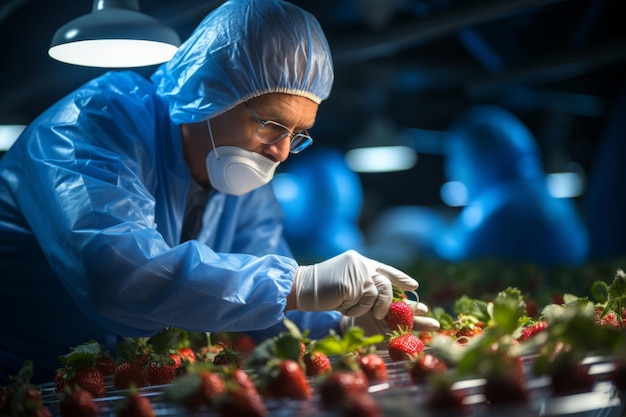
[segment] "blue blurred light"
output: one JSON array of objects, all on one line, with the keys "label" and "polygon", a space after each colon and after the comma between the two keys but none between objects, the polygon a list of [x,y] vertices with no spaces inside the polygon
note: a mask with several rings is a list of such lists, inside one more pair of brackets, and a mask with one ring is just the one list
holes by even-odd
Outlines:
[{"label": "blue blurred light", "polygon": [[296,200],[300,197],[300,188],[298,184],[297,179],[294,175],[287,173],[280,173],[275,176],[272,182],[273,187],[277,198],[281,203],[290,203]]},{"label": "blue blurred light", "polygon": [[17,139],[22,132],[26,126],[24,125],[0,125],[0,151],[4,151],[8,150]]},{"label": "blue blurred light", "polygon": [[561,172],[557,173],[547,174],[546,179],[547,188],[550,195],[556,198],[570,198],[582,195],[584,190],[584,182],[581,174],[574,172]]},{"label": "blue blurred light", "polygon": [[441,186],[440,192],[440,196],[443,202],[447,205],[453,207],[460,207],[466,205],[468,201],[468,191],[466,186],[462,182],[456,181],[448,181]]},{"label": "blue blurred light", "polygon": [[405,146],[386,146],[382,147],[372,147],[352,149],[346,153],[345,160],[349,167],[355,172],[367,173],[400,171],[411,169],[417,163],[417,153],[411,147]]}]

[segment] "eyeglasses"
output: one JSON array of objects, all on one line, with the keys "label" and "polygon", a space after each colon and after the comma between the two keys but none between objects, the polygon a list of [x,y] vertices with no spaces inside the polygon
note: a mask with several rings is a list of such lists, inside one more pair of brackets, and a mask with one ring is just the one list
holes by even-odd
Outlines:
[{"label": "eyeglasses", "polygon": [[256,133],[258,138],[262,143],[270,145],[278,142],[287,137],[290,137],[290,153],[297,154],[312,144],[313,140],[306,130],[298,133],[292,133],[290,129],[281,124],[274,121],[261,119],[247,102],[243,102],[251,114],[259,123]]}]

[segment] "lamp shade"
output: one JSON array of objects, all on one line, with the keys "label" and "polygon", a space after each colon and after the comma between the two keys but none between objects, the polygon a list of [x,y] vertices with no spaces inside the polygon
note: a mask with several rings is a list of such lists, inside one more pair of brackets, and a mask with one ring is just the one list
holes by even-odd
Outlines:
[{"label": "lamp shade", "polygon": [[106,2],[95,0],[92,12],[71,21],[57,30],[52,39],[49,55],[56,60],[77,65],[94,67],[115,68],[137,67],[158,64],[167,61],[173,56],[181,42],[177,33],[154,18],[139,12],[137,2],[131,0],[127,6],[118,1],[108,8]]}]

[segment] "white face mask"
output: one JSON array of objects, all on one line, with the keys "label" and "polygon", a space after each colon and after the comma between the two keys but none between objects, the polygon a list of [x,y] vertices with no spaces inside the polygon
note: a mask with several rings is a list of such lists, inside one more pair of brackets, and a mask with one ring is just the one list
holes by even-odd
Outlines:
[{"label": "white face mask", "polygon": [[231,146],[220,146],[218,150],[215,146],[210,124],[207,120],[213,148],[207,156],[205,163],[210,182],[213,187],[219,191],[227,194],[239,196],[258,188],[270,182],[279,163],[275,162],[260,154],[237,147]]}]

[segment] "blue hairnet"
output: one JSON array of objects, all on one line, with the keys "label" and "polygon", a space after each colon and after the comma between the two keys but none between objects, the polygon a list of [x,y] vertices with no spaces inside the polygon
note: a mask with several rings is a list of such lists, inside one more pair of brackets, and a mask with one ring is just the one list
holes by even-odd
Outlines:
[{"label": "blue hairnet", "polygon": [[277,0],[232,0],[226,2],[209,14],[182,45],[172,59],[158,68],[150,79],[157,85],[157,93],[168,101],[171,119],[176,124],[196,122],[213,117],[250,98],[268,93],[282,92],[307,97],[318,104],[329,96],[334,77],[331,53],[321,26],[314,16],[295,5]]}]

